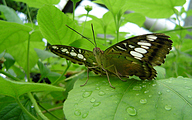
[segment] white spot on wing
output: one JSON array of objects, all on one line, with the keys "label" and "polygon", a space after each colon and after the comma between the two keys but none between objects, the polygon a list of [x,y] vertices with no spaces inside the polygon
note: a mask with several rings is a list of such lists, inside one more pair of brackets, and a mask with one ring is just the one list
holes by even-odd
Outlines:
[{"label": "white spot on wing", "polygon": [[52,46],[53,49],[60,49],[56,46]]},{"label": "white spot on wing", "polygon": [[151,44],[147,42],[139,42],[136,44],[140,45],[149,46],[151,46]]},{"label": "white spot on wing", "polygon": [[116,46],[118,49],[126,51],[127,50],[119,46]]},{"label": "white spot on wing", "polygon": [[141,46],[142,48],[149,49],[149,47],[147,46]]},{"label": "white spot on wing", "polygon": [[140,58],[144,57],[143,56],[143,55],[139,53],[134,51],[130,51],[130,54],[135,57]]},{"label": "white spot on wing", "polygon": [[72,56],[76,56],[77,54],[74,52],[70,52],[71,57]]},{"label": "white spot on wing", "polygon": [[81,49],[79,49],[79,53],[81,53]]},{"label": "white spot on wing", "polygon": [[65,52],[69,51],[65,48],[61,49],[62,52]]},{"label": "white spot on wing", "polygon": [[152,35],[148,35],[146,36],[147,40],[151,41],[155,41],[157,37],[158,36]]},{"label": "white spot on wing", "polygon": [[135,48],[135,46],[131,45],[128,46],[131,48]]},{"label": "white spot on wing", "polygon": [[127,46],[127,43],[122,43],[126,46]]},{"label": "white spot on wing", "polygon": [[147,50],[146,50],[142,48],[135,48],[134,50],[140,53],[144,53],[143,54],[147,53]]},{"label": "white spot on wing", "polygon": [[85,57],[81,54],[79,54],[76,56],[80,59],[83,59]]}]

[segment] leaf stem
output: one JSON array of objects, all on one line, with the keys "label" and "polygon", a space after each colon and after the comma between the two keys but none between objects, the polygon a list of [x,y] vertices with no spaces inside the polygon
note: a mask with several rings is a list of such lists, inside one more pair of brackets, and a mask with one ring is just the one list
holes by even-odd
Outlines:
[{"label": "leaf stem", "polygon": [[1,70],[0,69],[0,73],[1,73],[12,79],[17,81],[21,81],[21,80],[5,72]]},{"label": "leaf stem", "polygon": [[24,107],[19,98],[18,96],[16,99],[15,99],[18,104],[23,111],[31,118],[34,120],[39,120],[34,116]]},{"label": "leaf stem", "polygon": [[34,107],[39,116],[44,120],[49,120],[42,112],[39,108],[37,103],[33,96],[30,92],[26,93],[28,94],[28,96],[33,104]]}]

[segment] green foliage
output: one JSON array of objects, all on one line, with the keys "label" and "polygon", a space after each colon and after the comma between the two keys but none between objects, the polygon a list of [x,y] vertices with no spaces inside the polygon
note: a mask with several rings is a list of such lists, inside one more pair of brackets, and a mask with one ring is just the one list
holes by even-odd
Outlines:
[{"label": "green foliage", "polygon": [[78,79],[74,86],[73,90],[69,93],[67,101],[64,104],[64,109],[66,117],[70,120],[79,119],[86,119],[88,120],[93,118],[96,119],[114,120],[119,119],[149,119],[192,119],[191,113],[192,109],[191,98],[192,100],[191,92],[192,86],[191,88],[192,80],[190,79],[180,77],[176,78],[165,79],[153,81],[139,81],[134,79],[130,79],[126,82],[121,82],[118,78],[114,77],[110,77],[111,82],[117,89],[110,88],[108,83],[105,77],[101,77],[97,76],[98,77],[91,77],[87,85],[80,89],[79,88],[80,85],[84,84],[85,79]]},{"label": "green foliage", "polygon": [[[84,84],[87,78],[86,70],[84,66],[72,64],[64,59],[59,58],[46,50],[45,44],[41,38],[45,38],[49,44],[60,44],[77,47],[89,50],[93,50],[93,45],[89,42],[73,31],[65,26],[68,25],[88,38],[92,38],[92,32],[90,26],[91,22],[94,26],[95,35],[103,33],[104,37],[97,37],[97,45],[103,50],[119,41],[124,40],[125,36],[125,32],[119,32],[119,28],[128,22],[134,23],[141,27],[144,26],[145,17],[154,18],[169,18],[175,13],[176,17],[170,19],[180,22],[181,14],[186,12],[188,17],[191,16],[191,11],[185,11],[182,6],[186,0],[163,0],[159,1],[145,0],[124,1],[116,0],[97,0],[96,3],[104,4],[109,10],[102,18],[98,18],[92,15],[85,16],[92,18],[92,20],[80,23],[70,14],[64,14],[57,8],[52,5],[56,4],[60,1],[50,0],[49,1],[43,0],[39,1],[23,0],[29,7],[39,8],[37,16],[38,25],[31,23],[22,23],[14,10],[4,5],[0,5],[0,10],[6,21],[0,20],[0,73],[6,76],[6,78],[0,77],[0,118],[5,119],[61,119],[65,118],[69,120],[72,119],[119,119],[191,119],[192,105],[192,96],[191,91],[192,87],[192,41],[185,35],[192,35],[187,29],[192,28],[191,26],[187,27],[183,27],[178,23],[174,30],[166,31],[158,31],[170,36],[173,43],[173,49],[167,57],[165,63],[160,67],[154,67],[157,71],[157,80],[153,81],[139,81],[133,78],[127,79],[127,82],[123,82],[116,77],[110,75],[110,80],[112,84],[117,89],[112,89],[109,85],[106,76],[99,77],[91,72],[89,78],[89,82],[83,87],[79,86]],[[179,12],[174,8],[181,5],[183,11]],[[48,79],[51,85],[39,83]],[[37,79],[39,76],[38,83],[33,83],[31,79]],[[44,109],[53,111],[49,112],[45,111],[45,115],[41,113]],[[128,10],[135,12],[128,14],[123,14]],[[36,76],[32,76],[32,72],[36,74]],[[70,76],[68,79],[63,75]],[[76,16],[77,18],[85,15]],[[110,34],[110,38],[106,37]],[[29,78],[31,72],[31,78]]]}]

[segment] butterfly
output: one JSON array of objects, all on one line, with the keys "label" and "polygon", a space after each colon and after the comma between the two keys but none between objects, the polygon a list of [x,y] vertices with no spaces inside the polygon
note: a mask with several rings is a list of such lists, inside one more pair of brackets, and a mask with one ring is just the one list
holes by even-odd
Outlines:
[{"label": "butterfly", "polygon": [[[94,71],[96,74],[107,75],[107,78],[109,83],[112,88],[116,88],[111,85],[111,83],[109,77],[109,75],[113,74],[120,78],[122,81],[121,77],[127,77],[135,75],[136,76],[143,80],[148,79],[146,80],[151,80],[155,78],[157,73],[153,66],[158,66],[165,62],[164,61],[164,60],[171,49],[172,43],[173,42],[169,39],[170,37],[164,34],[160,33],[155,33],[153,34],[148,34],[136,36],[131,38],[127,39],[115,44],[103,51],[100,48],[96,47],[91,51],[75,47],[63,45],[52,45],[48,47],[53,53],[74,63],[82,65],[83,64],[90,70]],[[87,80],[84,85],[87,83],[88,79]],[[70,26],[69,28],[73,30]],[[74,30],[76,33],[77,31]],[[87,37],[82,36],[85,38]]]}]

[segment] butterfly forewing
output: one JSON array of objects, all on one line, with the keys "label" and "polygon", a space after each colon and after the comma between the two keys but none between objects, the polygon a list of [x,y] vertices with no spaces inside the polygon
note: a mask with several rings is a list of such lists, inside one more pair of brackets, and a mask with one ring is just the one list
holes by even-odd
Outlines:
[{"label": "butterfly forewing", "polygon": [[93,68],[95,67],[93,66],[97,66],[97,63],[94,56],[92,51],[87,50],[83,49],[70,46],[62,45],[51,45],[48,47],[51,51],[52,52],[61,57],[71,61],[72,62],[76,64],[80,64],[80,65],[84,64],[86,67],[94,67],[89,70],[93,70],[96,74],[100,73],[101,74],[105,74],[105,73],[101,68],[97,67]]}]

